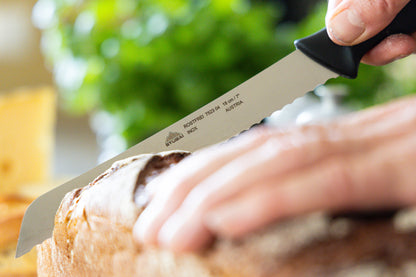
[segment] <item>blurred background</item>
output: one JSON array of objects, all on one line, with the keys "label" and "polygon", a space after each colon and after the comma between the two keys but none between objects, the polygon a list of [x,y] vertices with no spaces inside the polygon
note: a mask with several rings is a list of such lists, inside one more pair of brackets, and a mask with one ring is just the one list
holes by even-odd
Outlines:
[{"label": "blurred background", "polygon": [[[58,96],[53,157],[53,175],[77,175],[95,165],[98,159],[103,160],[112,156],[174,122],[244,81],[294,50],[293,41],[323,28],[327,2],[322,0],[118,0],[0,0],[0,91],[9,92],[22,87],[31,88],[45,85],[54,88]],[[344,100],[344,105],[359,109],[416,91],[416,79],[411,74],[416,68],[416,59],[412,58],[383,67],[362,66],[357,80],[334,80],[347,88],[348,93]]]}]

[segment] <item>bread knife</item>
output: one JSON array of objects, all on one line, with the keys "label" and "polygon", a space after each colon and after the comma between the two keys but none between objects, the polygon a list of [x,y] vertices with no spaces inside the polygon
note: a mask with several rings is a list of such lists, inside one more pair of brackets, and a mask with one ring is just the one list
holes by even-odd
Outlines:
[{"label": "bread knife", "polygon": [[179,149],[191,151],[226,140],[247,129],[307,92],[324,83],[329,79],[341,76],[348,78],[356,78],[362,56],[391,34],[404,33],[410,34],[416,31],[416,0],[412,0],[405,7],[385,29],[372,38],[358,45],[350,47],[337,45],[332,42],[324,29],[308,37],[295,41],[296,50],[250,79],[177,122],[136,145],[119,155],[103,163],[74,179],[44,194],[31,203],[26,211],[22,223],[16,251],[16,257],[23,255],[52,235],[55,214],[65,194],[72,190],[86,185],[112,165],[115,161],[143,153],[151,153]]}]

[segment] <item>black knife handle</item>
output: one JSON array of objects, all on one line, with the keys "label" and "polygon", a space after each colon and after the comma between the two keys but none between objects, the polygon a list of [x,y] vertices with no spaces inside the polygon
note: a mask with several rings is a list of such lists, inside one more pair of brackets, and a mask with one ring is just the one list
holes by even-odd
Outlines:
[{"label": "black knife handle", "polygon": [[317,62],[344,77],[355,79],[357,77],[358,69],[361,60],[364,55],[388,36],[401,33],[406,34],[410,34],[416,31],[416,0],[411,0],[401,11],[391,23],[383,30],[375,36],[366,41],[354,46],[341,46],[334,43],[329,37],[325,28],[318,32],[310,36],[295,41],[295,47]]}]

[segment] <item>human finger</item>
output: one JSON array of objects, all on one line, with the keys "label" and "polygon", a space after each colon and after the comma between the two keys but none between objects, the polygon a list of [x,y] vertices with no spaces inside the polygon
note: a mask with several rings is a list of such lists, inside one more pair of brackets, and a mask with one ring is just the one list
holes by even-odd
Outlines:
[{"label": "human finger", "polygon": [[248,187],[256,184],[264,178],[277,178],[276,175],[283,174],[315,161],[319,159],[318,156],[324,156],[333,151],[329,144],[326,144],[324,140],[318,139],[314,139],[308,143],[301,142],[302,145],[287,145],[282,139],[278,140],[272,138],[267,141],[255,149],[235,159],[204,180],[192,189],[178,208],[166,221],[160,229],[158,237],[159,245],[174,251],[179,252],[187,251],[196,249],[210,241],[213,236],[205,227],[201,219],[205,211],[217,203],[223,201]]},{"label": "human finger", "polygon": [[374,0],[370,1],[366,0],[343,0],[343,1],[329,0],[328,10],[326,18],[326,23],[328,34],[333,41],[341,45],[354,45],[362,42],[374,36],[388,26],[396,16],[405,6],[410,0]]},{"label": "human finger", "polygon": [[416,169],[416,132],[375,149],[347,156],[339,156],[328,159],[315,166],[311,167],[284,180],[271,180],[263,185],[252,188],[208,212],[205,216],[205,223],[212,232],[222,236],[236,238],[267,225],[279,219],[309,212],[326,210],[335,211],[343,209],[370,209],[407,206],[416,204],[416,181],[413,176]]},{"label": "human finger", "polygon": [[410,55],[416,51],[416,40],[413,36],[409,35],[401,34],[397,34],[388,37],[384,40],[378,45],[371,50],[363,57],[362,61],[367,64],[374,65],[378,66],[387,64],[399,59],[406,57]]},{"label": "human finger", "polygon": [[[193,188],[186,197],[181,205],[163,225],[159,233],[159,245],[177,252],[194,250],[205,244],[212,239],[212,235],[204,225],[202,219],[205,213],[217,205],[231,201],[243,192],[252,196],[251,190],[263,189],[267,193],[263,183],[269,183],[272,179],[274,185],[284,181],[290,174],[297,176],[302,173],[303,167],[319,165],[322,160],[334,156],[352,155],[350,153],[361,153],[404,135],[411,133],[416,121],[416,112],[411,113],[402,106],[395,103],[385,108],[390,112],[396,110],[394,124],[385,119],[384,131],[380,127],[370,128],[370,132],[361,136],[356,133],[357,129],[347,131],[354,131],[351,136],[334,134],[335,130],[344,131],[334,126],[310,126],[304,129],[301,133],[293,132],[276,140],[272,137],[261,145],[250,152],[236,158]],[[256,222],[261,225],[269,222],[263,221],[273,218],[271,214],[263,214],[264,218],[255,216],[248,221],[244,214],[242,218],[243,222],[230,221],[231,228],[244,228],[245,224],[257,228]],[[369,114],[377,114],[381,120],[386,113],[382,114],[378,111],[370,111]],[[361,113],[365,119],[365,113]]]},{"label": "human finger", "polygon": [[[174,168],[175,175],[165,174],[166,180],[162,181],[160,195],[150,205],[153,210],[147,208],[136,225],[139,230],[149,232],[152,243],[156,244],[158,239],[165,244],[170,240],[162,237],[174,236],[174,229],[181,229],[179,236],[191,242],[194,236],[207,237],[207,231],[197,222],[200,215],[206,208],[229,197],[248,186],[258,183],[261,179],[286,173],[299,168],[309,163],[317,163],[320,159],[329,155],[343,152],[359,151],[368,147],[402,134],[410,130],[415,121],[415,111],[412,104],[416,102],[416,98],[408,98],[386,106],[374,108],[346,118],[337,124],[322,126],[306,126],[291,130],[283,134],[269,130],[263,133],[262,139],[252,140],[251,150],[238,146],[241,140],[237,140],[226,146],[244,150],[218,166],[217,160],[204,156],[204,152],[187,161],[188,165],[181,168],[187,169],[180,173]],[[200,179],[188,179],[181,174],[192,174],[192,170],[205,167],[208,171],[203,171]],[[210,166],[205,165],[201,167],[195,161],[198,156],[201,162],[209,161]],[[217,148],[218,152],[213,157],[218,157],[228,152]],[[185,180],[189,180],[185,191],[180,191]],[[186,241],[181,241],[176,248],[182,247],[186,248]],[[169,196],[169,189],[177,190]],[[165,231],[164,235],[159,234],[162,227]],[[150,219],[146,219],[146,212],[150,214]],[[180,184],[175,188],[176,180]],[[188,225],[183,230],[180,226]],[[194,227],[200,231],[190,230]],[[357,127],[361,130],[358,134]],[[164,202],[164,198],[169,201]]]},{"label": "human finger", "polygon": [[[362,121],[351,126],[351,122],[348,118],[326,125],[306,126],[292,130],[285,134],[276,137],[272,135],[257,146],[233,159],[208,176],[190,191],[184,200],[183,205],[195,206],[195,202],[202,207],[210,206],[231,196],[263,179],[280,177],[309,165],[316,164],[328,156],[339,155],[346,153],[360,152],[414,132],[414,126],[416,126],[416,111],[413,106],[416,102],[416,97],[409,98],[407,96],[404,100],[385,105],[383,109],[374,109],[358,113]],[[378,120],[370,122],[368,114],[375,116]],[[357,128],[361,129],[357,134]]]},{"label": "human finger", "polygon": [[[239,139],[239,143],[235,145],[228,144],[218,145],[205,149],[189,157],[176,166],[173,170],[169,170],[149,183],[147,188],[149,196],[151,199],[148,205],[141,214],[135,224],[133,231],[136,240],[146,244],[157,244],[157,237],[160,229],[168,217],[170,217],[181,204],[186,196],[193,187],[213,172],[241,153],[247,151],[256,145],[267,136],[267,130],[253,131],[254,135],[244,135]],[[222,147],[219,152],[214,149],[218,147]]]}]

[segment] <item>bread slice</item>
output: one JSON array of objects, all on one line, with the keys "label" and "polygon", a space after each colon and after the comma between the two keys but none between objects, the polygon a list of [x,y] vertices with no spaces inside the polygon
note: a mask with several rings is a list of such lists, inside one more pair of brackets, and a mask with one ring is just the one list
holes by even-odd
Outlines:
[{"label": "bread slice", "polygon": [[7,246],[0,248],[0,277],[37,277],[37,272],[36,259],[37,261],[36,249],[32,249],[29,253],[19,258],[15,259],[16,243],[12,243]]},{"label": "bread slice", "polygon": [[36,276],[36,251],[34,250],[19,259],[15,259],[15,254],[21,222],[25,211],[33,199],[24,197],[12,196],[0,197],[0,277],[25,277]]},{"label": "bread slice", "polygon": [[416,214],[411,211],[363,217],[340,216],[336,217],[319,213],[312,214],[286,220],[239,240],[217,239],[210,248],[201,253],[193,253],[177,255],[164,250],[138,245],[132,238],[132,228],[143,207],[143,186],[155,176],[167,168],[179,162],[186,154],[182,152],[170,152],[151,155],[142,155],[118,162],[89,185],[71,192],[65,196],[56,215],[53,236],[38,247],[38,276],[151,276],[192,277],[196,276],[225,277],[237,276],[248,277],[280,277],[295,276],[302,277],[403,276],[416,276]]},{"label": "bread slice", "polygon": [[11,243],[16,243],[18,238],[22,219],[27,208],[33,200],[57,185],[57,182],[46,182],[44,183],[30,184],[20,187],[20,190],[12,194],[4,195],[0,195],[0,250]]},{"label": "bread slice", "polygon": [[23,218],[24,213],[27,207],[28,207],[32,200],[27,198],[15,196],[0,196],[0,249],[4,248],[10,244],[17,241],[20,229],[21,222]]}]

